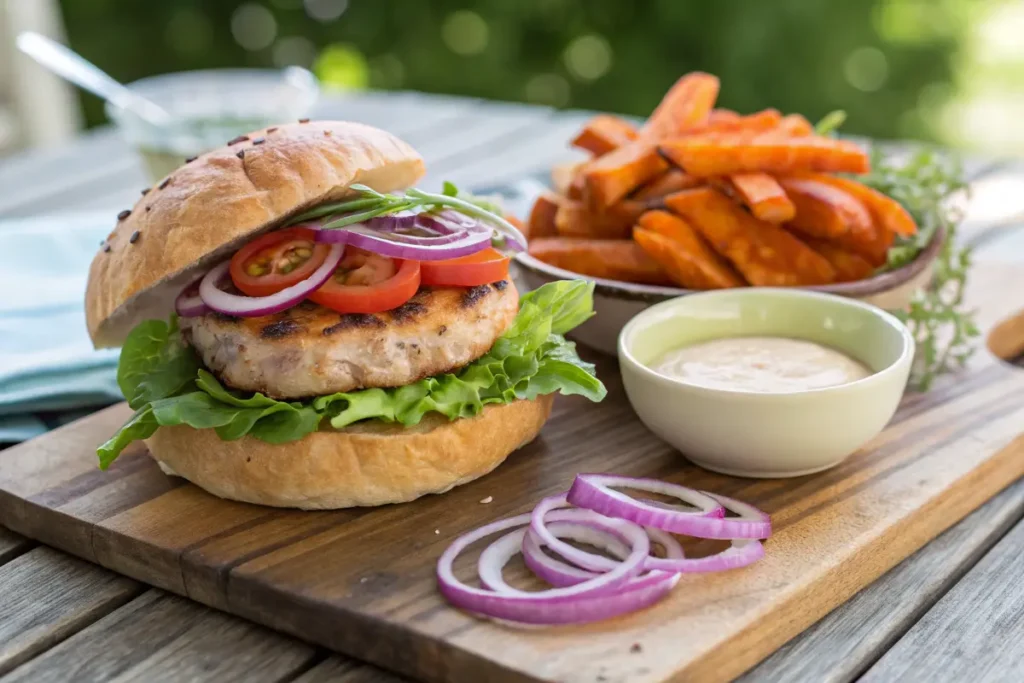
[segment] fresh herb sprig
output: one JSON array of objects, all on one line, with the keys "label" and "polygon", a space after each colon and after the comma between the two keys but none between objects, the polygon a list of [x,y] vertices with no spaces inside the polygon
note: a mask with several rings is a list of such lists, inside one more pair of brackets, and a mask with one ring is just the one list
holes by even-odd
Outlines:
[{"label": "fresh herb sprig", "polygon": [[449,208],[501,228],[503,233],[512,235],[521,245],[526,245],[526,239],[519,230],[502,216],[500,209],[488,201],[478,199],[460,192],[452,183],[446,181],[442,194],[426,192],[415,188],[406,190],[404,195],[382,193],[360,184],[351,185],[350,189],[358,193],[358,198],[341,202],[323,204],[294,218],[296,223],[335,214],[345,214],[324,224],[322,229],[339,229],[377,217],[411,210],[432,211]]},{"label": "fresh herb sprig", "polygon": [[949,201],[952,194],[968,189],[958,157],[923,145],[901,162],[876,147],[872,151],[872,172],[857,179],[898,201],[911,213],[918,225],[918,234],[909,238],[900,238],[890,250],[885,270],[898,268],[912,262],[939,232],[945,237],[936,261],[933,279],[929,287],[917,293],[907,310],[893,311],[908,327],[915,338],[917,349],[911,376],[911,387],[926,392],[938,376],[963,367],[975,350],[974,340],[979,334],[972,311],[966,310],[963,300],[971,259],[971,248],[958,244],[956,237],[957,228],[962,217],[959,210]]},{"label": "fresh herb sprig", "polygon": [[[974,320],[974,313],[965,308],[963,299],[971,260],[971,249],[957,243],[957,228],[962,218],[958,209],[949,201],[952,195],[968,189],[960,159],[954,155],[922,144],[901,162],[877,146],[871,149],[871,173],[855,179],[897,200],[910,212],[918,226],[917,234],[910,237],[899,237],[888,253],[887,263],[880,272],[897,269],[912,262],[940,232],[944,240],[936,260],[932,281],[927,287],[915,294],[908,309],[891,311],[909,327],[917,346],[910,379],[911,388],[927,392],[938,376],[963,367],[976,350],[974,340],[980,333]],[[814,131],[820,135],[834,134],[847,118],[844,111],[833,111],[818,122]]]},{"label": "fresh herb sprig", "polygon": [[844,110],[834,110],[822,118],[815,126],[815,134],[824,136],[835,133],[842,125],[846,121],[847,115]]}]

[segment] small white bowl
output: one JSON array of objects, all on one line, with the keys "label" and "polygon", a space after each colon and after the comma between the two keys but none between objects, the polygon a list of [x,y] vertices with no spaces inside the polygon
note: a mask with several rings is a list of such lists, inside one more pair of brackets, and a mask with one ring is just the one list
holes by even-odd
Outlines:
[{"label": "small white bowl", "polygon": [[[905,389],[915,350],[914,338],[898,319],[874,306],[839,296],[790,289],[742,288],[695,294],[654,305],[633,318],[623,329],[618,344],[620,367],[627,395],[638,416],[652,432],[681,451],[689,459],[704,468],[736,476],[767,478],[801,476],[833,467],[879,434],[893,416]],[[763,393],[715,389],[671,378],[654,371],[649,366],[669,350],[714,339],[741,336],[786,337],[811,341],[840,351],[864,363],[874,373],[863,379],[838,386],[788,393]]]}]

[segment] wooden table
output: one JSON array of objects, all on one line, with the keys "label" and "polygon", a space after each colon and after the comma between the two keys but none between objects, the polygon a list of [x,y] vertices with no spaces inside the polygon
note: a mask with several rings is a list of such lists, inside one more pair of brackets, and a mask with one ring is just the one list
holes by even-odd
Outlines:
[{"label": "wooden table", "polygon": [[[0,529],[0,681],[104,681],[108,680],[366,682],[399,681],[397,677],[136,582]],[[1020,557],[1024,548],[1024,481],[1020,481],[878,580],[744,676],[744,681],[898,681],[1024,681],[1024,587]],[[588,115],[529,106],[408,93],[327,98],[319,116],[364,121],[390,130],[412,143],[426,158],[429,172],[422,186],[437,186],[445,179],[470,188],[512,180],[573,157],[565,142]],[[72,210],[117,210],[131,205],[146,182],[137,157],[110,129],[88,134],[72,145],[0,161],[0,218]],[[987,252],[1003,257],[1011,244],[1024,245],[1015,229],[1024,226],[1024,164],[974,159],[967,165],[977,190],[974,202],[967,205],[967,236]]]}]

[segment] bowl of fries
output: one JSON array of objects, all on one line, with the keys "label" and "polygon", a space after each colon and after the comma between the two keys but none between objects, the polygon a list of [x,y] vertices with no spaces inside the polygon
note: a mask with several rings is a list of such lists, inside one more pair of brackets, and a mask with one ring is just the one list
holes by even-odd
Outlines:
[{"label": "bowl of fries", "polygon": [[535,198],[527,220],[528,252],[517,256],[521,281],[530,288],[567,276],[594,280],[596,317],[575,331],[578,342],[613,355],[621,326],[645,308],[666,299],[701,291],[739,287],[796,287],[853,297],[892,311],[906,307],[915,293],[928,284],[945,235],[936,229],[909,261],[892,268],[890,252],[921,240],[915,219],[904,205],[872,186],[870,154],[859,145],[816,128],[803,116],[770,109],[744,115],[714,106],[720,86],[717,77],[696,71],[679,78],[645,122],[638,125],[611,115],[599,114],[586,123],[570,144],[588,153],[589,159],[552,169],[552,187]]}]

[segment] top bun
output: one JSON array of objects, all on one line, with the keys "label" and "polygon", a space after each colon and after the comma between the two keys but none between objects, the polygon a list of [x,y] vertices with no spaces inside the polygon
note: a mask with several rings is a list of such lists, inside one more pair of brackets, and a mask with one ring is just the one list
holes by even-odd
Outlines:
[{"label": "top bun", "polygon": [[352,184],[361,183],[383,193],[409,187],[424,175],[424,162],[412,147],[391,134],[369,126],[350,122],[315,121],[273,127],[248,134],[183,166],[146,192],[127,216],[121,218],[92,263],[86,295],[86,319],[95,347],[118,346],[134,325],[147,318],[166,318],[179,291],[201,272],[237,249],[252,237],[275,227],[316,204],[345,198]]}]

